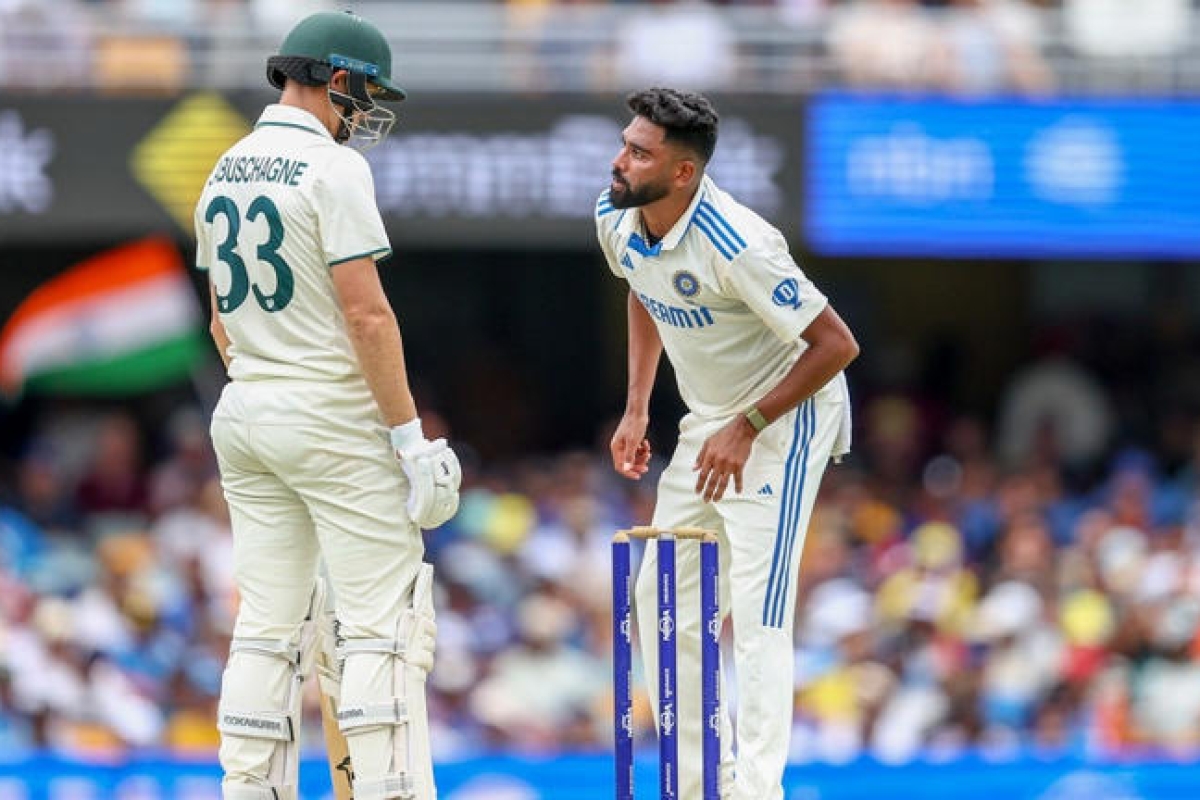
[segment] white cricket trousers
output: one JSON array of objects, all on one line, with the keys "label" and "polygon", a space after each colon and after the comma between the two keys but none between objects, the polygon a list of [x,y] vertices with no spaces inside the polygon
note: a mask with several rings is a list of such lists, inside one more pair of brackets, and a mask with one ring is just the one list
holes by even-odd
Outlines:
[{"label": "white cricket trousers", "polygon": [[[732,481],[721,502],[707,503],[695,491],[697,474],[692,467],[705,440],[729,420],[702,420],[690,414],[683,418],[675,454],[660,479],[653,525],[660,528],[698,526],[718,531],[720,554],[720,606],[723,621],[731,615],[737,706],[737,748],[733,747],[728,705],[722,700],[721,796],[726,800],[781,800],[793,715],[794,656],[793,637],[797,573],[812,508],[846,406],[843,402],[827,399],[838,395],[824,390],[766,428],[756,440],[743,473],[743,492],[736,494]],[[677,712],[679,797],[683,800],[699,800],[702,796],[702,748],[700,647],[699,548],[692,540],[676,544],[677,660],[678,704]],[[657,598],[657,547],[649,541],[636,581],[635,598],[640,644],[651,700],[658,707]]]},{"label": "white cricket trousers", "polygon": [[[232,382],[226,386],[213,415],[211,431],[232,523],[235,579],[240,598],[234,637],[285,640],[295,636],[307,610],[320,556],[324,556],[336,601],[336,614],[345,638],[392,639],[400,616],[409,607],[412,586],[424,552],[422,535],[405,510],[408,482],[391,450],[388,434],[368,396],[353,400],[335,386],[286,381]],[[222,682],[222,704],[244,709],[285,708],[290,672],[261,655],[240,653],[230,658]],[[348,659],[342,687],[342,706],[365,706],[392,701],[393,669],[385,660]],[[228,781],[256,783],[264,773],[274,744],[269,740],[223,736],[219,757]],[[348,738],[357,779],[374,779],[385,775],[392,753],[390,729]]]}]

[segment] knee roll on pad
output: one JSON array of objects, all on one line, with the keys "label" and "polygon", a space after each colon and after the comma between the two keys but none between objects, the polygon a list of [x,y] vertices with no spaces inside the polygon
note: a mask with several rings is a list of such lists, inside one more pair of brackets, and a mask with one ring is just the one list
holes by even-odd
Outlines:
[{"label": "knee roll on pad", "polygon": [[[321,619],[325,603],[325,586],[319,578],[314,587],[306,617],[292,637],[286,640],[234,637],[230,649],[230,670],[237,669],[237,678],[249,685],[274,684],[280,676],[276,670],[284,669],[287,691],[283,708],[235,708],[222,699],[217,726],[223,738],[270,740],[276,743],[266,766],[265,774],[256,775],[262,783],[224,782],[223,793],[226,800],[293,800],[297,795],[300,720],[304,681],[312,669],[322,642]],[[236,658],[240,653],[269,659],[273,666],[265,667]],[[253,771],[240,765],[226,764],[226,770]]]},{"label": "knee roll on pad", "polygon": [[392,667],[391,696],[374,703],[355,706],[341,705],[337,715],[340,729],[349,738],[386,727],[392,728],[392,752],[390,768],[382,777],[356,778],[354,784],[355,800],[385,800],[389,798],[414,798],[418,800],[433,800],[436,796],[433,781],[425,697],[425,680],[433,665],[436,639],[436,627],[432,597],[433,566],[425,564],[420,568],[414,585],[412,605],[402,613],[397,623],[395,637],[390,639],[347,638],[339,642],[339,656],[346,661],[361,658],[387,658]]}]

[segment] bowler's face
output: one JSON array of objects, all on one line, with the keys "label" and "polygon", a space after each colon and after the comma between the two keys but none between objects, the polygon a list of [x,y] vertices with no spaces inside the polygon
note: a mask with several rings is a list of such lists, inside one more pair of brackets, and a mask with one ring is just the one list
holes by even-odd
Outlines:
[{"label": "bowler's face", "polygon": [[643,117],[637,116],[624,130],[622,136],[623,145],[612,163],[612,181],[610,185],[610,198],[614,207],[623,208],[643,206],[665,197],[670,191],[670,176],[677,160],[676,150],[664,141],[665,130]]}]

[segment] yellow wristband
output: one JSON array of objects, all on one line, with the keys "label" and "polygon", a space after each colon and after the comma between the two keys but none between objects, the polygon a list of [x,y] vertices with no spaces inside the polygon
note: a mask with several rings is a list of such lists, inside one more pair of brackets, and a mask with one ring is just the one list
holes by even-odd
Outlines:
[{"label": "yellow wristband", "polygon": [[768,426],[769,422],[756,406],[751,406],[744,414],[745,418],[756,432],[762,432]]}]

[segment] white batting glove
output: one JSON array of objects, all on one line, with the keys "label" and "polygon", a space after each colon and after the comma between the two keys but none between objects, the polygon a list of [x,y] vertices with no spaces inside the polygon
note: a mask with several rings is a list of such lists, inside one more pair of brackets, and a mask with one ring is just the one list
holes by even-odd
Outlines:
[{"label": "white batting glove", "polygon": [[417,525],[424,529],[437,527],[453,517],[458,508],[461,479],[461,467],[455,454],[444,438],[428,441],[424,438],[419,417],[391,429],[390,436],[393,448],[409,481],[410,489],[407,505],[409,515]]}]

